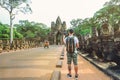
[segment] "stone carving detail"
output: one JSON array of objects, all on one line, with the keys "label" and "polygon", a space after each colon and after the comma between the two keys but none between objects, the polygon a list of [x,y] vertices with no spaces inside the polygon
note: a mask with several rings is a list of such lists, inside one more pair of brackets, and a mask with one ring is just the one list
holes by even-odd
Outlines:
[{"label": "stone carving detail", "polygon": [[54,32],[55,30],[55,22],[51,22],[51,32]]},{"label": "stone carving detail", "polygon": [[111,25],[105,22],[105,24],[104,22],[101,28],[101,35],[103,36],[107,36],[115,34],[114,33],[113,29]]},{"label": "stone carving detail", "polygon": [[96,27],[93,27],[92,30],[92,35],[93,37],[98,36],[98,32]]},{"label": "stone carving detail", "polygon": [[67,22],[63,21],[62,28],[63,26],[62,31],[66,30],[66,23]]}]

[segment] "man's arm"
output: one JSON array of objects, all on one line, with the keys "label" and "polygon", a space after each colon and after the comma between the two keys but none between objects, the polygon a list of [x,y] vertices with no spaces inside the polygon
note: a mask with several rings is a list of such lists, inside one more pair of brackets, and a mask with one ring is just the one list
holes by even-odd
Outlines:
[{"label": "man's arm", "polygon": [[63,39],[63,43],[66,44],[66,39],[64,34]]},{"label": "man's arm", "polygon": [[79,48],[79,43],[76,43],[76,47]]},{"label": "man's arm", "polygon": [[76,48],[79,48],[79,41],[77,37],[76,38]]}]

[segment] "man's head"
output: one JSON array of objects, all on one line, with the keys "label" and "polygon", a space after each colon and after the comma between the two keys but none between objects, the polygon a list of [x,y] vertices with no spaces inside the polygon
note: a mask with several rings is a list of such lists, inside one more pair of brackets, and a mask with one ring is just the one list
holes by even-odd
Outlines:
[{"label": "man's head", "polygon": [[74,33],[73,29],[69,29],[69,33],[72,34]]}]

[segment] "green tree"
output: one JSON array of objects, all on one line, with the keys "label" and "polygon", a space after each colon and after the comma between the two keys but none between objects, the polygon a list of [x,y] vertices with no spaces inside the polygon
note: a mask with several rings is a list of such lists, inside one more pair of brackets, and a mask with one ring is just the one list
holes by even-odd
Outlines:
[{"label": "green tree", "polygon": [[120,22],[120,0],[110,0],[110,1],[105,3],[104,7],[98,11],[94,14],[94,18],[96,19],[97,23],[101,24],[105,21],[106,21],[115,28],[116,27],[117,29],[120,25],[119,26]]},{"label": "green tree", "polygon": [[6,26],[8,25],[3,25],[5,24],[0,23],[0,38],[9,38],[9,34],[8,34],[10,31],[8,27]]},{"label": "green tree", "polygon": [[72,19],[72,21],[70,21],[70,23],[73,29],[74,28],[78,26],[82,23],[82,19],[78,19],[80,18],[76,19]]},{"label": "green tree", "polygon": [[112,26],[114,27],[115,31],[119,28],[120,30],[120,0],[111,0],[108,2],[106,2],[104,6],[108,7],[110,12],[110,9],[112,13],[109,13],[110,17],[110,21],[109,21]]},{"label": "green tree", "polygon": [[[92,19],[88,18],[83,19],[85,20],[79,19],[76,20],[74,19],[70,22],[72,26],[72,27],[74,30],[76,35],[86,35],[91,33],[91,27],[93,24]],[[90,22],[91,19],[91,24]]]},{"label": "green tree", "polygon": [[27,20],[22,20],[18,22],[20,23],[19,24],[15,24],[17,31],[22,34],[24,38],[39,38],[40,36],[41,39],[45,39],[49,32],[50,32],[50,28],[46,27],[48,26],[42,23],[30,22]]},{"label": "green tree", "polygon": [[73,29],[74,27],[75,33],[79,35],[80,34],[84,35],[91,34],[91,30],[93,30],[90,28],[95,27],[100,28],[104,21],[105,23],[106,21],[115,28],[113,29],[116,30],[119,28],[120,30],[120,0],[110,0],[110,1],[105,3],[103,7],[104,8],[102,8],[96,12],[95,12],[94,16],[90,18],[86,18],[83,20],[81,19],[80,23],[76,22],[78,21],[74,19],[70,22],[72,26]]},{"label": "green tree", "polygon": [[[10,33],[9,25],[0,23],[0,38],[5,38],[9,39],[10,37],[9,33]],[[23,38],[23,36],[18,32],[17,32],[15,28],[13,29],[14,33],[13,37],[16,38]]]},{"label": "green tree", "polygon": [[31,12],[31,9],[29,5],[29,0],[0,0],[0,6],[9,12],[10,20],[10,43],[12,43],[13,39],[13,21],[15,17],[16,14],[18,14],[18,12],[24,12],[22,13]]},{"label": "green tree", "polygon": [[92,24],[90,22],[90,18],[85,18],[80,26],[80,34],[84,35],[91,34],[91,30]]}]

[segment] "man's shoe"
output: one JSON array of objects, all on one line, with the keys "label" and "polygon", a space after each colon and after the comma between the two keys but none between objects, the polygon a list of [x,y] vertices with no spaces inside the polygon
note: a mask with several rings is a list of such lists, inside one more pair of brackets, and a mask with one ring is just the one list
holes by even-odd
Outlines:
[{"label": "man's shoe", "polygon": [[69,78],[72,78],[72,75],[71,74],[67,74],[68,79]]},{"label": "man's shoe", "polygon": [[75,75],[75,80],[78,80],[78,75]]}]

